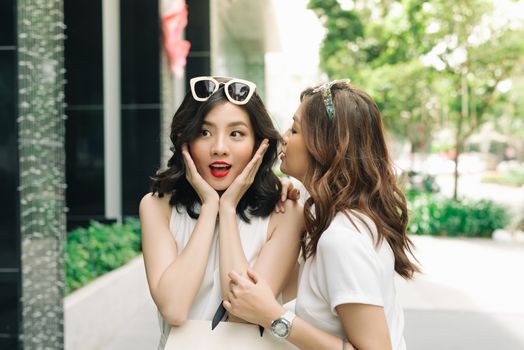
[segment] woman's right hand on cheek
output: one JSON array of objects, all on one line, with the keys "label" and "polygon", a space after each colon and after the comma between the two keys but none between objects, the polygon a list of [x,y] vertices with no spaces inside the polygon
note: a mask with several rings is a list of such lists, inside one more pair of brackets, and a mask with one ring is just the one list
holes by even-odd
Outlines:
[{"label": "woman's right hand on cheek", "polygon": [[219,196],[216,190],[211,187],[202,177],[198,172],[189,152],[187,144],[183,144],[181,151],[184,160],[186,171],[186,178],[191,185],[197,193],[203,205],[206,204],[214,204],[218,205],[219,201]]}]

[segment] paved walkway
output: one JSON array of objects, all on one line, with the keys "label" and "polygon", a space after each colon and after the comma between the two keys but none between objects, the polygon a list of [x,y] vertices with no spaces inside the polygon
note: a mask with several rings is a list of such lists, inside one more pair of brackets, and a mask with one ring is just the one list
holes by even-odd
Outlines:
[{"label": "paved walkway", "polygon": [[[405,309],[406,323],[405,333],[408,349],[438,350],[471,349],[480,350],[487,349],[524,350],[524,275],[522,269],[524,265],[524,244],[496,242],[490,240],[437,238],[415,236],[413,240],[417,247],[417,256],[422,264],[424,273],[418,276],[415,281],[408,282],[398,279],[397,286],[400,299]],[[131,350],[156,349],[159,331],[155,308],[149,296],[144,295],[144,304],[127,326],[116,333],[113,339],[103,350]]]},{"label": "paved walkway", "polygon": [[405,309],[406,323],[406,340],[409,349],[439,350],[468,349],[482,350],[487,349],[524,350],[524,275],[522,271],[524,264],[524,244],[496,242],[490,240],[437,238],[431,237],[413,237],[417,250],[417,255],[425,271],[412,282],[406,282],[399,278],[397,285],[399,296]]}]

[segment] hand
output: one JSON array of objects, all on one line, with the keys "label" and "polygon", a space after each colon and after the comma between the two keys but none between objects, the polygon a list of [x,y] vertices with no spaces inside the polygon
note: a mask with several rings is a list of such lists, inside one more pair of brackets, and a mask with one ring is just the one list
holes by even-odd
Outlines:
[{"label": "hand", "polygon": [[264,155],[268,148],[269,141],[265,138],[260,145],[257,151],[251,160],[246,166],[243,171],[239,174],[220,198],[220,208],[226,207],[235,210],[239,202],[242,197],[252,184],[256,174],[262,162]]},{"label": "hand", "polygon": [[214,203],[218,204],[219,200],[219,196],[216,190],[211,187],[202,177],[198,172],[189,152],[187,144],[183,144],[181,150],[184,160],[186,171],[186,178],[190,184],[196,191],[202,203],[201,205]]},{"label": "hand", "polygon": [[267,282],[254,271],[248,268],[247,274],[249,279],[233,271],[228,274],[231,280],[230,287],[230,291],[228,295],[228,299],[223,302],[225,309],[230,313],[246,321],[266,327],[270,326],[272,320],[276,319],[285,313],[285,309],[276,301],[273,292]]},{"label": "hand", "polygon": [[281,199],[277,204],[275,208],[275,213],[285,213],[285,208],[284,203],[286,199],[290,199],[295,201],[300,198],[300,190],[294,187],[292,182],[288,178],[284,177],[280,179],[282,187],[281,194]]}]

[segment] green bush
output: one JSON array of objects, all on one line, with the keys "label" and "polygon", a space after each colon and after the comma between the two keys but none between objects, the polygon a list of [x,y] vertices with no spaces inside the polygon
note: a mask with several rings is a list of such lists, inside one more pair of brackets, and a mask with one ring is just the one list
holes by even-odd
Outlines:
[{"label": "green bush", "polygon": [[413,198],[409,198],[408,205],[410,217],[408,228],[409,234],[424,235],[432,235],[456,237],[456,236],[467,237],[491,237],[494,230],[505,227],[509,222],[509,217],[506,209],[489,200],[478,200],[478,201],[462,199],[454,200],[435,195],[424,194]]},{"label": "green bush", "polygon": [[123,265],[137,255],[140,251],[141,246],[140,237],[140,224],[138,220],[134,218],[129,218],[121,225],[116,224],[106,225],[93,221],[88,228],[79,228],[74,230],[68,234],[65,252],[66,294],[83,286],[95,278],[105,273]]}]

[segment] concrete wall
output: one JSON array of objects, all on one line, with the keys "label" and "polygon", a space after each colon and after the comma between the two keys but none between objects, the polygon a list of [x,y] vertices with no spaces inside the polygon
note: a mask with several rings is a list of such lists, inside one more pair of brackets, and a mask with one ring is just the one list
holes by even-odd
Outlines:
[{"label": "concrete wall", "polygon": [[150,296],[146,279],[142,255],[140,255],[124,266],[102,276],[86,286],[72,293],[64,299],[65,317],[64,321],[65,335],[65,350],[91,350],[100,349],[114,337],[141,308],[148,300]]}]

